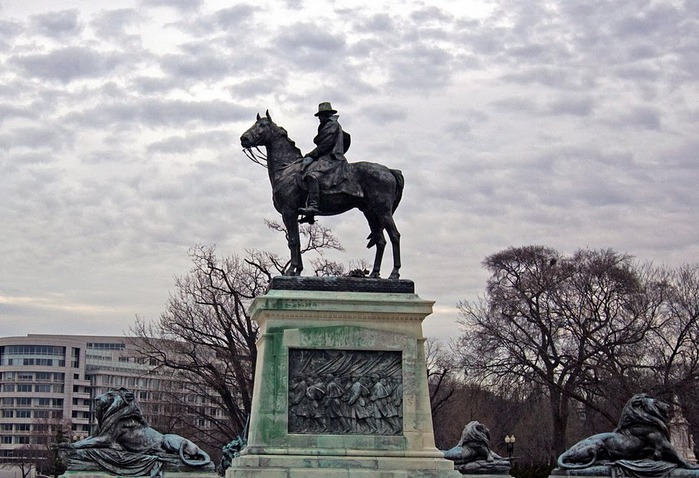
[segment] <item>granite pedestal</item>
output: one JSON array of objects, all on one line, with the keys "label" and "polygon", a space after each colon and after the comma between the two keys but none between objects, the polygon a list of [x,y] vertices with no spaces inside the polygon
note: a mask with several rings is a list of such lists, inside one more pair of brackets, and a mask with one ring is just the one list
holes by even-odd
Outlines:
[{"label": "granite pedestal", "polygon": [[417,478],[462,476],[435,446],[427,381],[422,322],[432,311],[432,303],[416,296],[412,281],[350,279],[294,278],[275,278],[267,294],[255,299],[250,311],[260,328],[252,412],[247,445],[226,472],[226,478],[277,478],[346,477]]}]

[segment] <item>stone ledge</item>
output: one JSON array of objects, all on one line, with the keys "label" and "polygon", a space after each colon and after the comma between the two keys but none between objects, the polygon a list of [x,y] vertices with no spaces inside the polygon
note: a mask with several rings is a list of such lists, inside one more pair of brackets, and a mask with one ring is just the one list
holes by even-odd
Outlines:
[{"label": "stone ledge", "polygon": [[[135,478],[130,475],[117,475],[99,471],[67,471],[58,478]],[[213,471],[191,472],[188,471],[184,472],[170,471],[164,470],[163,473],[165,477],[170,478],[218,478],[218,475]],[[144,475],[143,476],[148,477],[148,475]]]},{"label": "stone ledge", "polygon": [[[550,472],[550,476],[559,478],[566,477],[604,478],[609,478],[613,476],[612,470],[610,465],[594,465],[587,468],[577,469],[566,469],[556,468]],[[699,478],[699,469],[690,469],[677,467],[666,471],[661,475],[665,478]],[[657,476],[650,473],[645,475],[640,471],[636,476]]]},{"label": "stone ledge", "polygon": [[232,465],[226,472],[226,478],[252,477],[268,478],[277,476],[287,478],[307,478],[312,477],[335,478],[371,477],[376,478],[456,478],[462,476],[453,469],[453,462],[444,459],[432,458],[394,458],[377,456],[360,458],[343,456],[339,457],[297,456],[247,455],[234,459]]},{"label": "stone ledge", "polygon": [[269,290],[292,290],[315,291],[348,292],[393,293],[400,293],[415,294],[414,282],[410,280],[400,280],[380,279],[349,277],[315,277],[293,276],[278,276],[271,279]]}]

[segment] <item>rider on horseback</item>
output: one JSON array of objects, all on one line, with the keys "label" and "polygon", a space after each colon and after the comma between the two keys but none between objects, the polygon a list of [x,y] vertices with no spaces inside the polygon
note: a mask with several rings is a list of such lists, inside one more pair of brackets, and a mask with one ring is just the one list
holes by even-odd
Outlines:
[{"label": "rider on horseback", "polygon": [[306,154],[303,159],[303,166],[300,177],[308,192],[306,206],[299,209],[299,213],[307,216],[302,222],[312,222],[313,216],[320,213],[319,200],[321,187],[325,193],[336,193],[340,192],[361,197],[363,193],[351,176],[350,166],[344,155],[350,145],[350,135],[343,130],[337,119],[337,111],[333,109],[330,102],[319,103],[318,111],[315,115],[320,121],[317,134],[313,141],[316,145],[315,149]]}]

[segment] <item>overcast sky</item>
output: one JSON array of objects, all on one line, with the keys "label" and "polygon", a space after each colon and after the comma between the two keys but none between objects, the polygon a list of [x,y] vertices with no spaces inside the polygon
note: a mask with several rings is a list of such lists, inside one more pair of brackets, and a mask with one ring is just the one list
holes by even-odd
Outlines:
[{"label": "overcast sky", "polygon": [[[395,217],[402,235],[403,279],[412,279],[421,298],[436,301],[435,312],[424,324],[425,335],[444,339],[455,331],[458,301],[482,295],[487,277],[480,261],[509,246],[546,245],[568,254],[579,248],[611,248],[657,264],[695,263],[699,249],[699,169],[699,3],[695,0],[447,0],[289,0],[285,1],[111,0],[0,0],[0,336],[34,333],[122,334],[138,316],[155,320],[163,310],[175,276],[189,271],[188,249],[196,244],[215,245],[219,255],[241,254],[252,247],[287,254],[284,238],[265,227],[264,219],[277,220],[266,172],[242,155],[239,137],[266,109],[305,153],[313,147],[318,102],[331,101],[353,141],[347,159],[375,161],[404,171],[405,195]],[[357,210],[320,221],[334,232],[347,250],[331,257],[342,262],[373,258],[365,246],[368,227]],[[390,273],[389,253],[383,270]]]}]

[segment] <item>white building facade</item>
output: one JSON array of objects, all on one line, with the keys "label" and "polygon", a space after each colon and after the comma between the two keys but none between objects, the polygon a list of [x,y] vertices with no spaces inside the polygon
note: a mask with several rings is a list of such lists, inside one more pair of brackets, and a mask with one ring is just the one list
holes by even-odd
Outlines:
[{"label": "white building facade", "polygon": [[[111,389],[124,387],[134,391],[143,408],[158,419],[168,411],[165,393],[177,393],[179,381],[155,372],[152,365],[141,363],[136,359],[134,342],[127,337],[111,336],[80,336],[31,334],[26,336],[0,338],[0,460],[5,462],[15,460],[29,447],[55,441],[57,430],[61,429],[66,439],[75,440],[90,436],[96,425],[93,416],[92,404],[95,397]],[[200,400],[199,396],[187,400]]]}]

